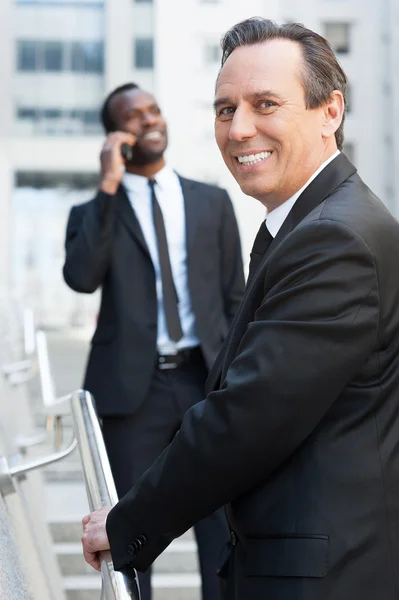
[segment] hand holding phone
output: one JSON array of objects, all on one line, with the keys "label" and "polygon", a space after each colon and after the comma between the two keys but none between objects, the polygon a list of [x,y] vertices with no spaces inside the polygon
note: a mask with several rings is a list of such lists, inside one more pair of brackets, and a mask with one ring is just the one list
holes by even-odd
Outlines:
[{"label": "hand holding phone", "polygon": [[123,158],[127,161],[128,161],[132,160],[133,156],[133,146],[126,143],[123,143],[121,146],[121,154]]},{"label": "hand holding phone", "polygon": [[101,165],[101,182],[100,189],[111,195],[115,194],[122,179],[125,168],[125,161],[131,159],[134,144],[136,143],[136,138],[134,135],[119,131],[108,134],[102,149],[100,157]]}]

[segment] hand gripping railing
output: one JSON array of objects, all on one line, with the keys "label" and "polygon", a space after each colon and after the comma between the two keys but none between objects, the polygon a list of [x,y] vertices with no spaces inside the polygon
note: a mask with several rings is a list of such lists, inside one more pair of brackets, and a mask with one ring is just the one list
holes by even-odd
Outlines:
[{"label": "hand gripping railing", "polygon": [[[71,403],[75,434],[78,442],[84,474],[89,505],[92,511],[97,510],[105,506],[112,506],[118,502],[118,498],[109,463],[98,419],[96,414],[92,397],[90,393],[82,390],[78,390],[72,394]],[[103,584],[101,600],[140,600],[140,592],[136,572],[132,568],[130,576],[114,571],[112,560],[110,552],[103,552],[101,556],[101,567]]]}]

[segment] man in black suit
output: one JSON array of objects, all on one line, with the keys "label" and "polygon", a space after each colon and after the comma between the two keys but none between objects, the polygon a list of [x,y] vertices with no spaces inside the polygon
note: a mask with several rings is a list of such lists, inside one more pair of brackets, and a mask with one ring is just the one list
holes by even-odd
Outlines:
[{"label": "man in black suit", "polygon": [[[180,177],[165,164],[164,154],[167,144],[167,128],[159,107],[152,95],[139,89],[135,84],[128,84],[115,89],[104,102],[102,120],[107,136],[101,155],[101,185],[96,197],[88,203],[72,208],[67,226],[64,277],[68,285],[77,292],[90,293],[102,286],[102,298],[97,328],[93,338],[84,385],[94,396],[119,498],[123,496],[170,442],[179,428],[185,412],[204,397],[205,380],[225,337],[244,292],[244,280],[239,235],[232,205],[227,193],[222,189]],[[220,600],[220,581],[216,574],[217,559],[228,537],[228,527],[222,510],[195,525],[201,567],[203,600]],[[151,596],[150,578],[148,573],[141,578],[142,600],[149,600]]]},{"label": "man in black suit", "polygon": [[110,546],[115,567],[145,569],[168,544],[198,518],[226,504],[231,533],[231,552],[224,568],[230,600],[397,600],[399,596],[399,283],[397,263],[399,252],[399,224],[357,175],[355,168],[342,153],[346,77],[326,40],[299,24],[278,25],[256,17],[234,26],[224,37],[222,66],[216,89],[216,138],[225,161],[244,192],[260,200],[267,209],[266,224],[262,224],[253,246],[248,287],[224,346],[209,377],[207,399],[189,410],[175,439],[133,489],[108,513],[108,508],[84,518],[83,543],[87,561],[98,567],[97,549]]}]

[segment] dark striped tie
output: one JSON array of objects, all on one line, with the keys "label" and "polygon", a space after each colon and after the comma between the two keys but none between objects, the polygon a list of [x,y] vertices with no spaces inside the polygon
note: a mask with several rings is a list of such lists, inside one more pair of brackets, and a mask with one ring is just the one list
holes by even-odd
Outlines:
[{"label": "dark striped tie", "polygon": [[177,342],[182,338],[183,333],[178,310],[178,298],[173,279],[163,215],[156,196],[154,187],[156,183],[155,179],[150,179],[149,184],[151,191],[151,196],[154,225],[157,241],[158,253],[161,275],[163,299],[163,304],[168,332],[170,337],[173,341]]}]

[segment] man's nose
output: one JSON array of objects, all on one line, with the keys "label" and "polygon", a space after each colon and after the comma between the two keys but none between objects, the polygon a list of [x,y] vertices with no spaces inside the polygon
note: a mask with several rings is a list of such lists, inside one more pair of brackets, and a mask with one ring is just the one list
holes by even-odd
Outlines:
[{"label": "man's nose", "polygon": [[142,114],[142,121],[144,126],[153,126],[157,121],[158,117],[159,116],[151,112],[147,111]]},{"label": "man's nose", "polygon": [[237,108],[232,119],[229,134],[229,138],[234,141],[242,141],[246,139],[251,138],[255,136],[257,132],[253,116],[250,111],[244,108]]}]

